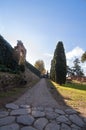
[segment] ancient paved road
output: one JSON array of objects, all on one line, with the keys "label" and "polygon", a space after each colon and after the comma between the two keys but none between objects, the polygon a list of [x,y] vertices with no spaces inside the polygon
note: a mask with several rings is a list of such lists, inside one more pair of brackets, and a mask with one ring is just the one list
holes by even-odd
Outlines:
[{"label": "ancient paved road", "polygon": [[47,89],[45,79],[41,79],[39,83],[37,84],[32,88],[26,92],[23,96],[13,103],[6,104],[5,108],[7,109],[3,110],[0,110],[0,130],[86,130],[86,117],[81,117],[78,112],[70,108],[64,109],[66,110],[61,110],[59,105],[53,98]]},{"label": "ancient paved road", "polygon": [[43,106],[48,107],[59,108],[60,107],[58,103],[55,101],[47,88],[46,82],[45,79],[41,79],[39,83],[37,84],[32,88],[26,92],[23,96],[18,99],[18,100],[14,103],[19,105],[22,104],[30,104],[28,105],[39,107],[37,106],[41,106],[45,107]]}]

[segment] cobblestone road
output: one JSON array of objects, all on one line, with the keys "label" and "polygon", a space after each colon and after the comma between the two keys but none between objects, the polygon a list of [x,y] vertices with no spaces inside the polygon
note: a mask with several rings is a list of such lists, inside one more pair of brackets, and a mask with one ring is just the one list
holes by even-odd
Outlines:
[{"label": "cobblestone road", "polygon": [[86,130],[86,117],[84,117],[80,116],[78,112],[73,109],[69,108],[65,109],[66,110],[61,110],[59,105],[53,98],[49,92],[46,86],[46,83],[44,79],[42,79],[39,83],[29,90],[20,98],[16,101],[14,103],[6,104],[5,108],[7,109],[3,110],[0,110],[0,130]]}]

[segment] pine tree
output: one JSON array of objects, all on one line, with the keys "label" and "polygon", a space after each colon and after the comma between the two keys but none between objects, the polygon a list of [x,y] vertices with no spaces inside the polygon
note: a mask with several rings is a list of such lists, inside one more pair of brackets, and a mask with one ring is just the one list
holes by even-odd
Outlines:
[{"label": "pine tree", "polygon": [[74,66],[73,67],[74,75],[77,76],[83,76],[84,75],[83,70],[82,70],[80,65],[78,64],[80,64],[80,60],[77,58],[75,58],[74,62],[73,60]]}]

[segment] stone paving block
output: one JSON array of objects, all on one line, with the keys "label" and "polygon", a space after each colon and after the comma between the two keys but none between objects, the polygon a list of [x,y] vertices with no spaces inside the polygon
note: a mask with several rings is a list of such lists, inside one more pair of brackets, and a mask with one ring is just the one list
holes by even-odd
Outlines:
[{"label": "stone paving block", "polygon": [[32,116],[37,117],[44,117],[45,116],[45,112],[37,111],[32,111]]},{"label": "stone paving block", "polygon": [[81,130],[81,127],[78,126],[74,124],[71,125],[72,130]]},{"label": "stone paving block", "polygon": [[54,122],[49,123],[46,127],[45,130],[60,130],[60,125],[58,125]]},{"label": "stone paving block", "polygon": [[15,117],[13,116],[7,116],[9,117],[1,118],[0,121],[0,126],[7,125],[13,123],[15,121]]},{"label": "stone paving block", "polygon": [[41,107],[37,107],[37,110],[40,111],[44,111],[44,108],[40,106]]},{"label": "stone paving block", "polygon": [[25,114],[23,115],[28,114],[31,112],[31,109],[29,108],[27,109],[22,109],[12,110],[10,114],[11,115],[22,115]]},{"label": "stone paving block", "polygon": [[46,118],[52,120],[50,119],[54,119],[60,115],[54,112],[47,112],[46,114]]},{"label": "stone paving block", "polygon": [[8,105],[7,103],[5,107],[9,109],[18,109],[19,107],[19,106],[13,103],[9,103]]},{"label": "stone paving block", "polygon": [[77,115],[75,114],[71,115],[70,114],[69,118],[73,123],[81,127],[83,127],[85,125],[81,118]]},{"label": "stone paving block", "polygon": [[69,124],[70,126],[71,123],[69,119],[63,115],[62,115],[56,118],[56,120],[57,122]]},{"label": "stone paving block", "polygon": [[48,107],[44,109],[46,110],[44,111],[53,112],[54,110],[55,109]]},{"label": "stone paving block", "polygon": [[18,107],[23,108],[30,108],[30,105],[21,105]]},{"label": "stone paving block", "polygon": [[17,123],[19,123],[25,125],[32,125],[32,123],[33,123],[35,119],[30,115],[24,115],[17,117]]},{"label": "stone paving block", "polygon": [[83,118],[83,119],[86,124],[86,117]]},{"label": "stone paving block", "polygon": [[35,125],[33,126],[39,130],[43,130],[43,129],[46,125],[48,122],[49,121],[45,118],[40,118],[36,120],[34,124]]},{"label": "stone paving block", "polygon": [[19,125],[15,123],[13,124],[12,124],[0,127],[0,130],[20,130],[19,127]]},{"label": "stone paving block", "polygon": [[64,111],[68,114],[76,114],[78,112],[76,110],[72,109],[67,109]]},{"label": "stone paving block", "polygon": [[59,114],[64,115],[65,113],[63,110],[55,109],[55,112]]},{"label": "stone paving block", "polygon": [[8,116],[9,112],[5,111],[0,111],[0,118],[2,118]]},{"label": "stone paving block", "polygon": [[37,107],[32,107],[32,111],[37,111],[38,110]]},{"label": "stone paving block", "polygon": [[20,129],[23,130],[38,130],[34,128],[35,127],[30,126],[26,126]]},{"label": "stone paving block", "polygon": [[61,128],[61,130],[71,130],[71,126],[70,128],[67,124],[62,123]]}]

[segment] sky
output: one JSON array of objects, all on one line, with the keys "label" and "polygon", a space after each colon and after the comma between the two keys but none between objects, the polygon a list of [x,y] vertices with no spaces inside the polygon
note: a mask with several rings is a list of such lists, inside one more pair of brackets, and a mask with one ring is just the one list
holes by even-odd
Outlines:
[{"label": "sky", "polygon": [[[65,52],[66,53],[67,65],[72,66],[73,66],[73,61],[76,57],[80,58],[82,54],[86,51],[86,0],[0,0],[0,33],[12,46],[12,47],[16,46],[17,42],[17,40],[21,40],[27,50],[27,55],[26,57],[27,61],[34,65],[35,62],[40,59],[44,61],[46,70],[50,70],[51,61],[53,57],[54,51],[58,42],[62,41],[64,46]],[[83,69],[86,74],[86,63],[82,64],[81,65]]]}]

